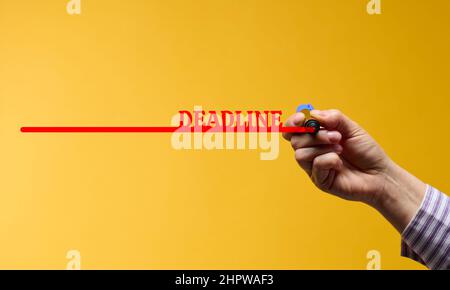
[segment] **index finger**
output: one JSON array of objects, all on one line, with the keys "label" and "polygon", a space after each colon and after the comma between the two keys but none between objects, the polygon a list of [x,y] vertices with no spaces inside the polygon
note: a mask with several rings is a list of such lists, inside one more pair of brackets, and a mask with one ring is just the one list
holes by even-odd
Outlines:
[{"label": "index finger", "polygon": [[[299,112],[290,116],[283,125],[285,127],[295,127],[295,126],[299,127],[303,126],[304,120],[305,120],[305,116],[303,113]],[[290,141],[292,137],[295,133],[285,132],[283,132],[283,138],[287,140],[288,141]]]}]

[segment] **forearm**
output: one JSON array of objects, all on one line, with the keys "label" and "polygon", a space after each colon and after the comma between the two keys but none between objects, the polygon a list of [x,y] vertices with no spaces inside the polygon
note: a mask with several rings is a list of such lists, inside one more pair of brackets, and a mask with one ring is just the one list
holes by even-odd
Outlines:
[{"label": "forearm", "polygon": [[390,160],[390,163],[385,173],[385,181],[383,189],[380,192],[377,201],[373,206],[401,233],[402,233],[418,211],[424,198],[426,190],[426,184]]},{"label": "forearm", "polygon": [[402,255],[425,264],[429,269],[450,269],[450,198],[436,189],[427,185],[398,166],[394,164],[387,172],[386,183],[376,208],[388,219],[401,234],[402,238]]}]

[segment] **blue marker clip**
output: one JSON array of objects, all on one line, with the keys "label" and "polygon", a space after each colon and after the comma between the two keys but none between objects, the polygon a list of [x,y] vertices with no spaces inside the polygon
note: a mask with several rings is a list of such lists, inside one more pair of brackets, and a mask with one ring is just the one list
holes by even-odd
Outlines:
[{"label": "blue marker clip", "polygon": [[314,110],[314,107],[310,104],[303,104],[299,106],[298,107],[296,112],[303,112],[301,111],[306,110],[310,111]]}]

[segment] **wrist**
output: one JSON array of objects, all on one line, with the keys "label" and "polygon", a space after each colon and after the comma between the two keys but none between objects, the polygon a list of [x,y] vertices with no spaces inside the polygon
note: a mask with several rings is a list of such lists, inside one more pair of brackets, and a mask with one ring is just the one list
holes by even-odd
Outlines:
[{"label": "wrist", "polygon": [[379,194],[379,198],[374,206],[400,233],[402,233],[419,209],[425,194],[426,188],[426,184],[390,160],[383,177],[384,177],[384,184]]}]

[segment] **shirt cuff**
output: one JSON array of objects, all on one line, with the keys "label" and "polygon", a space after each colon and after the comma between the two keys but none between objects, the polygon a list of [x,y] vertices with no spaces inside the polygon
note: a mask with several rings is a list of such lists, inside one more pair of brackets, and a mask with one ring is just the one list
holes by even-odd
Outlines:
[{"label": "shirt cuff", "polygon": [[426,191],[425,196],[418,211],[402,234],[401,255],[419,262],[425,265],[430,269],[450,269],[450,198],[436,189],[428,185]]}]

